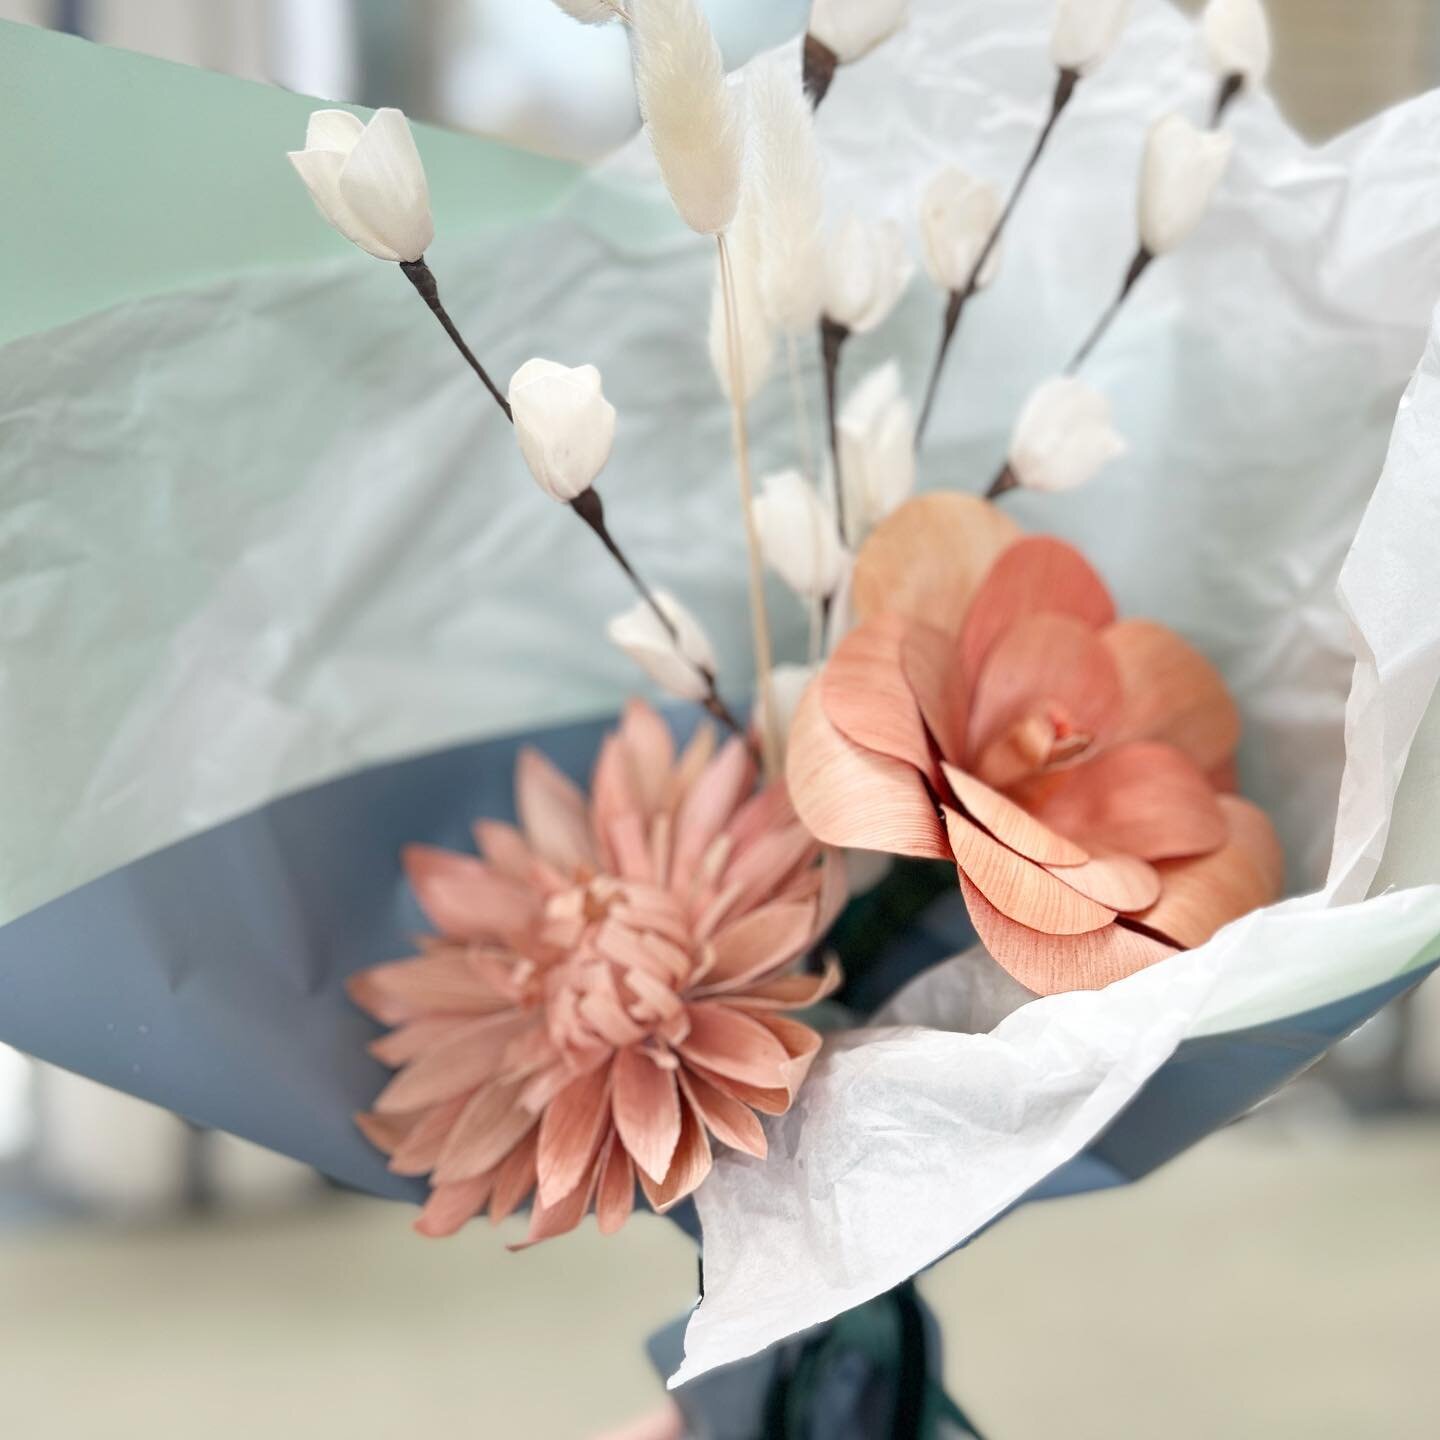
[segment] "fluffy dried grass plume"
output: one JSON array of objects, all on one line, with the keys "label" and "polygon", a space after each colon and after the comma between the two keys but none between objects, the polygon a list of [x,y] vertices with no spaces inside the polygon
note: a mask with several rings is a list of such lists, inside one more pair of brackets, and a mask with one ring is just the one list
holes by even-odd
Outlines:
[{"label": "fluffy dried grass plume", "polygon": [[600,25],[619,19],[629,20],[628,13],[620,0],[553,0],[557,7],[572,18],[583,24]]},{"label": "fluffy dried grass plume", "polygon": [[744,127],[736,94],[727,85],[722,55],[697,0],[636,0],[632,7],[636,93],[663,179],[683,221],[702,235],[725,232],[734,218],[739,201],[743,167]]},{"label": "fluffy dried grass plume", "polygon": [[773,55],[751,66],[747,75],[750,157],[757,227],[764,240],[759,279],[763,303],[773,325],[788,336],[808,335],[818,325],[823,299],[824,253],[822,243],[823,198],[822,171],[811,106],[803,90],[799,72]]},{"label": "fluffy dried grass plume", "polygon": [[771,375],[775,354],[775,331],[771,323],[760,285],[764,250],[751,185],[749,181],[727,241],[733,278],[737,345],[743,381],[743,395],[733,396],[725,320],[724,295],[718,264],[713,288],[708,341],[711,363],[722,391],[728,399],[747,404],[755,397]]}]

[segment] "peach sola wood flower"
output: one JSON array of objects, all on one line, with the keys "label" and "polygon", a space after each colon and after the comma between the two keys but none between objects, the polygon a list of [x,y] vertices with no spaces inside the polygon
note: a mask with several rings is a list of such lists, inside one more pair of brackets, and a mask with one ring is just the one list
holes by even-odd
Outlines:
[{"label": "peach sola wood flower", "polygon": [[1239,715],[1217,670],[1177,634],[1148,620],[1119,620],[1105,584],[1076,549],[1052,537],[1026,536],[997,508],[967,495],[934,494],[911,500],[875,531],[856,559],[853,594],[859,626],[840,644],[799,705],[789,741],[788,782],[797,811],[818,838],[830,844],[952,860],[976,931],[996,962],[1037,994],[1104,986],[1185,947],[1200,945],[1224,923],[1275,898],[1282,882],[1282,855],[1267,816],[1231,791]]},{"label": "peach sola wood flower", "polygon": [[713,729],[703,725],[677,757],[669,725],[650,707],[634,701],[600,748],[589,799],[536,749],[521,751],[515,776],[520,827],[482,819],[474,827],[481,858],[417,844],[403,854],[410,885],[437,934],[424,938],[419,956],[361,971],[349,984],[354,1002],[392,1029],[371,1047],[397,1073],[358,1123],[399,1174],[430,1177],[431,1193],[416,1226],[424,1235],[450,1235],[483,1209],[497,1222],[535,1193],[527,1244],[568,1232],[593,1205],[601,1231],[615,1232],[632,1212],[636,1179],[657,1211],[669,1208],[697,1188],[711,1167],[711,1139],[761,1157],[767,1144],[756,1113],[786,1112],[820,1044],[818,1033],[782,1013],[814,1003],[839,983],[833,960],[821,974],[796,973],[793,967],[832,923],[845,898],[843,863],[798,823],[782,781],[758,789],[750,751],[737,736],[717,750]]}]

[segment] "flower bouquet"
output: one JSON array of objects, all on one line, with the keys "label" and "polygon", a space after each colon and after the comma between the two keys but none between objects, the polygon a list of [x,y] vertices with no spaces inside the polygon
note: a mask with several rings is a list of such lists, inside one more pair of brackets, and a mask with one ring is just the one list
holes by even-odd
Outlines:
[{"label": "flower bouquet", "polygon": [[[695,1433],[972,1433],[939,1386],[933,1328],[909,1280],[1020,1202],[1132,1181],[1255,1105],[1435,963],[1440,913],[1414,756],[1440,666],[1426,466],[1437,360],[1421,360],[1372,500],[1399,394],[1422,349],[1440,255],[1440,194],[1410,173],[1435,105],[1422,99],[1316,157],[1294,141],[1262,96],[1269,36],[1252,0],[1213,0],[1198,33],[1158,3],[816,0],[805,39],[730,76],[694,0],[561,0],[576,20],[626,28],[646,135],[591,177],[529,170],[531,214],[492,216],[443,264],[445,137],[416,136],[398,111],[315,110],[290,161],[326,221],[379,262],[330,260],[147,295],[0,349],[19,444],[0,468],[21,519],[39,454],[55,467],[28,530],[99,543],[108,522],[83,455],[120,485],[177,499],[153,533],[126,507],[119,538],[196,593],[144,625],[146,684],[123,697],[86,674],[110,721],[100,739],[46,750],[36,720],[107,635],[103,618],[67,632],[103,559],[55,582],[39,548],[9,723],[36,759],[16,810],[11,916],[0,932],[0,1039],[300,1157],[354,1187],[417,1203],[426,1236],[529,1210],[520,1249],[594,1221],[608,1235],[644,1203],[703,1237],[703,1292],[684,1337],[655,1344]],[[669,698],[619,700],[618,650]],[[195,357],[227,376],[224,403],[193,389]],[[930,284],[914,284],[905,219],[913,219]],[[176,526],[194,526],[193,578],[176,559]],[[63,430],[42,422],[55,393],[75,395]],[[207,424],[166,428],[190,401]],[[133,390],[136,344],[154,373]]]}]

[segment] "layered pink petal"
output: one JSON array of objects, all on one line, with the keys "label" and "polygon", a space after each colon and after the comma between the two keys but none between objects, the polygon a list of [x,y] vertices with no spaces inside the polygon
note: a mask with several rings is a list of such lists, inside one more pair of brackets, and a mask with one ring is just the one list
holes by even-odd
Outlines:
[{"label": "layered pink petal", "polygon": [[678,1047],[682,1058],[689,1064],[765,1089],[782,1088],[785,1084],[787,1053],[770,1029],[755,1018],[719,1001],[699,1001],[687,1007],[691,1024],[689,1036]]},{"label": "layered pink petal", "polygon": [[580,789],[537,749],[527,746],[521,749],[516,762],[516,795],[521,827],[532,849],[566,876],[595,865],[597,858],[591,832],[588,804]]},{"label": "layered pink petal", "polygon": [[1229,826],[1206,776],[1180,751],[1158,742],[1134,742],[1110,750],[1063,770],[1027,783],[1018,798],[1043,821],[1089,848],[1132,854],[1151,861],[1207,853],[1225,843]]},{"label": "layered pink petal", "polygon": [[873,531],[856,558],[852,586],[853,604],[860,621],[887,611],[898,611],[958,635],[973,593],[995,560],[1021,533],[1015,522],[994,506],[971,496],[950,492],[936,492],[915,497],[897,509]]},{"label": "layered pink petal", "polygon": [[667,1173],[680,1133],[681,1109],[674,1070],[659,1065],[647,1051],[634,1047],[617,1052],[615,1059],[612,1110],[615,1126],[621,1140],[642,1174],[657,1182],[662,1181]]},{"label": "layered pink petal", "polygon": [[432,1190],[415,1224],[416,1231],[428,1238],[443,1238],[457,1233],[485,1204],[493,1187],[493,1175],[481,1175],[457,1183],[436,1185]]},{"label": "layered pink petal", "polygon": [[377,1097],[374,1108],[383,1114],[402,1114],[424,1108],[480,1086],[494,1075],[508,1043],[531,1023],[527,1016],[512,1012],[467,1023],[417,1057],[398,1072]]},{"label": "layered pink petal", "polygon": [[1204,656],[1168,628],[1147,620],[1131,619],[1112,624],[1102,637],[1116,664],[1124,695],[1103,735],[1108,744],[1134,740],[1159,740],[1176,747],[1206,772],[1222,765],[1232,756],[1240,738],[1240,716],[1220,674]]},{"label": "layered pink petal", "polygon": [[969,816],[1007,846],[1026,858],[1043,865],[1080,866],[1090,857],[1083,848],[1042,823],[1013,801],[966,772],[948,764],[943,767],[945,777],[955,796]]},{"label": "layered pink petal", "polygon": [[712,958],[703,975],[703,988],[733,987],[774,972],[796,959],[810,944],[815,932],[816,907],[813,901],[799,904],[776,903],[752,912],[720,931],[711,944]]},{"label": "layered pink petal", "polygon": [[1110,854],[1095,857],[1080,865],[1050,867],[1058,879],[1098,903],[1118,912],[1134,914],[1154,904],[1161,892],[1161,879],[1156,867],[1132,855]]},{"label": "layered pink petal", "polygon": [[455,1124],[470,1098],[468,1094],[462,1094],[429,1109],[392,1154],[389,1167],[393,1173],[406,1176],[424,1176],[433,1170]]},{"label": "layered pink petal", "polygon": [[534,1126],[537,1118],[517,1104],[519,1086],[493,1083],[476,1092],[465,1106],[446,1140],[433,1173],[436,1183],[447,1183],[471,1178],[497,1165]]},{"label": "layered pink petal", "polygon": [[1146,927],[1185,947],[1201,946],[1226,923],[1274,901],[1281,891],[1284,875],[1284,855],[1271,822],[1261,809],[1235,796],[1221,796],[1219,803],[1229,829],[1226,843],[1208,855],[1162,863],[1159,868],[1163,888],[1156,903],[1138,917]]},{"label": "layered pink petal", "polygon": [[490,1200],[489,1213],[492,1224],[498,1225],[516,1210],[532,1192],[537,1182],[538,1127],[530,1130],[496,1167],[494,1189]]},{"label": "layered pink petal", "polygon": [[640,1183],[654,1211],[662,1214],[693,1192],[707,1176],[712,1164],[712,1153],[705,1129],[689,1102],[682,1105],[682,1120],[680,1132],[669,1169],[661,1183],[653,1183],[642,1168],[639,1173]]},{"label": "layered pink petal", "polygon": [[557,1094],[547,1107],[540,1124],[537,1157],[538,1192],[542,1204],[554,1204],[579,1184],[591,1166],[610,1125],[610,1067],[606,1066],[578,1078]]},{"label": "layered pink petal", "polygon": [[708,1129],[721,1143],[761,1159],[767,1155],[767,1143],[764,1130],[754,1112],[746,1105],[704,1079],[692,1069],[683,1066],[679,1073],[679,1082],[689,1103]]},{"label": "layered pink petal", "polygon": [[1001,914],[962,873],[960,883],[967,907],[979,938],[996,962],[1023,986],[1040,996],[1080,989],[1099,989],[1177,952],[1171,946],[1116,923],[1083,934],[1064,936],[1035,931]]},{"label": "layered pink petal", "polygon": [[754,765],[747,748],[739,737],[731,737],[694,781],[680,803],[677,811],[671,862],[672,884],[682,891],[696,872],[707,849],[726,826],[754,785]]},{"label": "layered pink petal", "polygon": [[956,764],[964,759],[970,700],[970,674],[961,662],[959,646],[954,635],[911,617],[901,648],[901,662],[906,680],[928,731],[942,758]]},{"label": "layered pink petal", "polygon": [[921,858],[946,858],[949,852],[941,830],[935,806],[917,772],[906,763],[856,747],[836,730],[824,713],[819,688],[813,683],[803,695],[792,724],[788,745],[787,782],[796,811],[814,836],[828,844],[869,849]]},{"label": "layered pink petal", "polygon": [[493,976],[464,948],[434,950],[417,958],[378,965],[349,977],[345,986],[352,1001],[382,1023],[395,1025],[441,1012],[464,1016],[496,1013],[513,1005],[513,997],[493,984]]},{"label": "layered pink petal", "polygon": [[849,633],[834,651],[818,680],[825,712],[833,727],[858,746],[908,763],[923,774],[934,776],[935,769],[926,728],[905,672],[902,657],[909,618],[893,611],[879,614]]},{"label": "layered pink petal", "polygon": [[595,1210],[598,1228],[603,1235],[611,1235],[618,1232],[633,1211],[636,1179],[633,1163],[617,1136],[612,1135],[602,1159],[595,1203]]},{"label": "layered pink petal", "polygon": [[1093,631],[1113,623],[1116,611],[1107,587],[1083,555],[1075,547],[1051,537],[1031,536],[1017,540],[995,559],[974,597],[966,615],[961,638],[961,664],[972,674],[978,674],[993,644],[1018,621],[1046,612],[1072,617]]},{"label": "layered pink petal", "polygon": [[479,859],[426,845],[409,845],[402,851],[402,860],[411,888],[428,919],[442,935],[461,940],[504,940],[528,929],[539,909],[535,893],[494,871]]},{"label": "layered pink petal", "polygon": [[1052,934],[1075,934],[1096,930],[1116,919],[1115,913],[1060,881],[1052,872],[1009,849],[954,810],[946,808],[945,815],[952,848],[958,868],[999,912],[1030,928]]}]

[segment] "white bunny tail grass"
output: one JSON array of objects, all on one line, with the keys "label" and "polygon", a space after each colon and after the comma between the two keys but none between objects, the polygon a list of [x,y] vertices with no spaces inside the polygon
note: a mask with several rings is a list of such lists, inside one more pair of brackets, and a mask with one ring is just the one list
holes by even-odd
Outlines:
[{"label": "white bunny tail grass", "polygon": [[748,405],[768,379],[773,366],[776,336],[763,303],[759,278],[761,271],[760,235],[749,183],[728,238],[736,340],[743,392],[737,397],[732,391],[732,370],[726,312],[723,260],[717,263],[709,326],[709,354],[717,378],[726,397]]},{"label": "white bunny tail grass", "polygon": [[589,25],[600,25],[619,19],[628,22],[630,18],[622,0],[553,0],[558,8],[581,23]]},{"label": "white bunny tail grass", "polygon": [[739,201],[743,165],[744,127],[736,93],[727,84],[722,55],[697,0],[631,0],[636,95],[665,184],[682,219],[698,233],[719,235],[732,223]]},{"label": "white bunny tail grass", "polygon": [[772,324],[790,338],[812,334],[819,321],[823,300],[824,252],[822,242],[823,200],[822,172],[811,107],[794,68],[773,55],[752,65],[746,77],[752,175],[747,181],[747,209],[749,205],[749,187],[753,185],[756,222],[761,237],[759,279],[761,297]]}]

